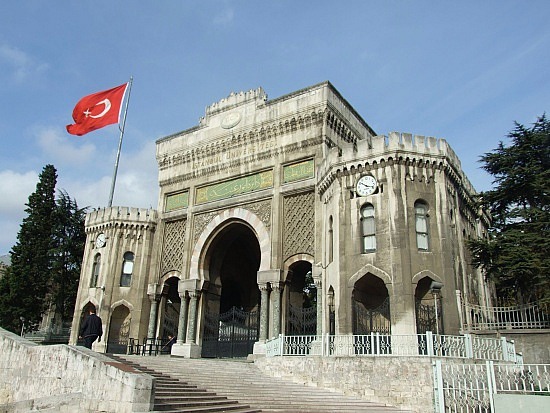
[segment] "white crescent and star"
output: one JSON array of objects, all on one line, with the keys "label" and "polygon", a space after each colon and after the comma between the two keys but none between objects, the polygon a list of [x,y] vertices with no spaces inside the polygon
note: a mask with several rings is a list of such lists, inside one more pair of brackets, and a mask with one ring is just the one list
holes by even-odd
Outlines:
[{"label": "white crescent and star", "polygon": [[111,108],[111,103],[109,99],[104,99],[96,104],[95,106],[101,105],[101,104],[105,105],[103,110],[100,114],[96,115],[91,115],[91,113],[90,108],[86,109],[87,110],[83,112],[86,116],[87,117],[96,118],[100,118],[104,116]]}]

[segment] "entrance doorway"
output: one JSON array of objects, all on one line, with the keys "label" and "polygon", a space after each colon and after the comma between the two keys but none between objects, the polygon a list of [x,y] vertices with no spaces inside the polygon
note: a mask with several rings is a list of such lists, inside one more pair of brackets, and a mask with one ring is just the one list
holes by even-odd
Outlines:
[{"label": "entrance doorway", "polygon": [[389,295],[386,287],[383,281],[379,278],[371,274],[366,274],[355,283],[352,295],[352,310],[353,334],[362,335],[373,333],[391,334],[391,325]]},{"label": "entrance doorway", "polygon": [[317,321],[317,292],[312,275],[312,264],[306,261],[298,261],[289,266],[288,288],[286,322],[286,335],[316,335]]},{"label": "entrance doorway", "polygon": [[256,235],[244,222],[234,221],[221,229],[210,246],[205,258],[205,266],[208,271],[210,280],[209,287],[206,296],[206,308],[204,314],[204,326],[202,342],[202,357],[244,357],[253,352],[253,347],[259,336],[259,318],[260,294],[257,283],[257,274],[260,264],[260,248]]}]

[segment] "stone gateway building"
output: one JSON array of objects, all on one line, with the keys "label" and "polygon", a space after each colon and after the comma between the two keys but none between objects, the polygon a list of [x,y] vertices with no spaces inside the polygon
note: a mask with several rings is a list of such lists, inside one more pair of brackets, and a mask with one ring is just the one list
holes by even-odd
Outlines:
[{"label": "stone gateway building", "polygon": [[130,340],[164,339],[173,334],[177,339],[170,353],[188,357],[237,357],[265,353],[265,341],[278,335],[365,334],[415,334],[430,331],[457,335],[461,326],[456,294],[462,294],[471,303],[490,304],[490,291],[479,271],[472,268],[464,240],[485,235],[489,217],[474,206],[475,191],[461,169],[460,161],[445,140],[400,133],[379,136],[328,81],[269,101],[262,88],[230,95],[209,107],[197,126],[156,141],[160,193],[157,210],[114,207],[89,212],[86,218],[87,239],[70,342],[77,343],[78,330],[88,306],[95,305],[104,324],[104,341],[95,344],[96,351],[125,352]]}]

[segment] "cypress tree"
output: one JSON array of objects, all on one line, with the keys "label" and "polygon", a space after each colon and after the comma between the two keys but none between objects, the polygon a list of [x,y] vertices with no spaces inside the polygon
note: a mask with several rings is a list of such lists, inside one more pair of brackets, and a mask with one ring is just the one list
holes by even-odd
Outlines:
[{"label": "cypress tree", "polygon": [[490,210],[492,217],[492,226],[486,239],[472,240],[469,245],[476,266],[484,269],[487,276],[495,282],[498,295],[511,300],[518,304],[550,297],[550,123],[543,114],[529,129],[518,123],[508,136],[511,140],[511,145],[506,146],[501,142],[495,150],[482,156],[483,168],[494,177],[495,189],[482,193],[482,203]]},{"label": "cypress tree", "polygon": [[17,237],[17,241],[11,251],[11,265],[0,283],[0,326],[14,332],[19,332],[21,328],[21,319],[25,318],[27,327],[34,328],[38,326],[45,308],[51,266],[52,230],[55,220],[56,205],[55,200],[55,188],[57,180],[57,173],[54,165],[46,165],[39,176],[35,192],[30,195],[24,211],[28,214],[23,220]]}]

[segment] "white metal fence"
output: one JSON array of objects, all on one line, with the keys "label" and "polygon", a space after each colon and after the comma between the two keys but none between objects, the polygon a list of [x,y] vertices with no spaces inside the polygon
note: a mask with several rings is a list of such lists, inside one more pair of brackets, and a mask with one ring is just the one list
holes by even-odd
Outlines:
[{"label": "white metal fence", "polygon": [[515,344],[503,337],[499,339],[478,337],[467,334],[461,336],[439,335],[428,332],[424,334],[398,335],[385,335],[377,333],[372,333],[368,335],[342,335],[290,336],[280,335],[276,338],[266,341],[267,357],[280,356],[305,356],[309,355],[332,356],[418,356],[447,357],[502,361],[515,362],[519,360],[515,352]]},{"label": "white metal fence", "polygon": [[461,318],[464,331],[495,330],[518,329],[541,329],[550,328],[550,303],[543,301],[523,305],[507,306],[487,306],[472,304],[463,299],[460,292],[457,291],[458,306],[461,311]]},{"label": "white metal fence", "polygon": [[487,413],[494,412],[494,395],[498,393],[519,394],[534,394],[550,396],[550,365],[496,364],[492,361],[488,361],[484,364],[461,364],[444,362],[438,360],[433,363],[435,398],[435,413],[457,412],[466,413]]}]

